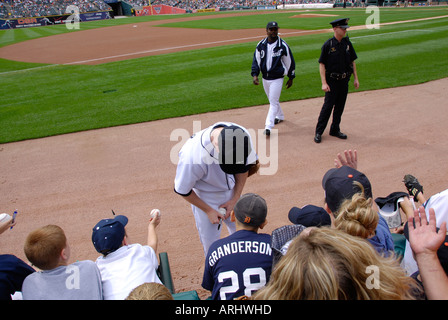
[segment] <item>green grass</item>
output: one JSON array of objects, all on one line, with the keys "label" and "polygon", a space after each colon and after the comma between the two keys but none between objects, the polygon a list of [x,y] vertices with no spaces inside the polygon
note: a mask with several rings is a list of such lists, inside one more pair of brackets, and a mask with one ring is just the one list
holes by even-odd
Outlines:
[{"label": "green grass", "polygon": [[[0,60],[0,143],[9,142],[92,129],[236,108],[268,103],[262,88],[251,83],[250,70],[254,48],[257,40],[249,43],[147,57],[92,66],[74,65],[43,65]],[[385,26],[378,30],[368,30],[350,31],[350,37],[358,54],[357,66],[362,90],[369,90],[420,83],[448,76],[448,18]],[[317,61],[322,43],[332,35],[327,33],[287,38],[297,61],[297,77],[292,88],[282,92],[282,101],[295,100],[322,96]],[[381,10],[381,19],[404,20],[447,14],[447,10],[430,10],[421,8],[421,10]],[[7,44],[46,35],[50,32],[66,32],[55,27],[34,28],[26,35],[25,30],[14,30],[14,41],[10,30],[0,32],[0,43]],[[277,20],[282,27],[288,20],[307,20],[299,23],[310,24],[315,18],[297,19],[285,18],[292,12],[269,14],[263,14],[241,18],[240,28],[245,28],[258,18],[265,25],[268,20]],[[356,23],[368,17],[363,10],[342,10],[318,11],[329,14],[346,14]],[[235,18],[220,16],[216,18],[184,23],[183,26],[206,22],[226,28],[229,24],[234,25]],[[96,23],[82,24],[82,29],[108,25],[115,21],[101,21]],[[134,18],[116,20],[138,22],[149,20]],[[322,29],[321,22],[315,22],[315,28]]]}]

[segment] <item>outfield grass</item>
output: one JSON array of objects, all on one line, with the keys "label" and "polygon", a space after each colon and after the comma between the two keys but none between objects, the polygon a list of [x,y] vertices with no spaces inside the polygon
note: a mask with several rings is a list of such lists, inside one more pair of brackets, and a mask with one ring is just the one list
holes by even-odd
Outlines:
[{"label": "outfield grass", "polygon": [[[268,103],[262,87],[253,85],[250,73],[253,52],[257,41],[249,43],[146,57],[92,66],[74,65],[47,65],[16,62],[0,59],[0,143],[99,128],[255,105]],[[351,30],[349,34],[359,57],[357,64],[361,86],[359,90],[369,90],[420,83],[448,76],[448,17],[411,23],[383,26],[378,30]],[[296,100],[322,96],[317,60],[322,43],[332,35],[328,33],[286,38],[297,60],[296,75],[293,88],[282,92],[282,101]],[[329,18],[289,18],[299,12],[281,12],[273,14],[262,14],[236,18],[222,16],[212,19],[170,24],[174,26],[205,28],[245,28],[264,27],[268,20],[277,20],[281,27],[303,29],[307,28],[316,29],[328,28]],[[67,32],[63,25],[29,29],[0,31],[0,46],[52,34]],[[448,14],[448,9],[411,8],[407,9],[381,9],[381,22],[407,20]],[[354,9],[346,10],[305,11],[350,16],[350,25],[363,25],[368,15],[364,10]],[[150,17],[138,17],[81,24],[81,29],[109,26],[115,23],[135,23],[156,18]]]}]

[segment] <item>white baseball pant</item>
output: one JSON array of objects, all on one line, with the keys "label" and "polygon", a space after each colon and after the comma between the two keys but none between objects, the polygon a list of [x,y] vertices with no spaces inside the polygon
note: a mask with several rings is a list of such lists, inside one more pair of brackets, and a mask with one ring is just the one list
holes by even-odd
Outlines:
[{"label": "white baseball pant", "polygon": [[[223,225],[218,231],[218,224],[212,224],[209,219],[206,213],[197,207],[192,204],[192,209],[200,239],[201,243],[202,243],[205,255],[207,255],[209,248],[214,241],[220,239],[221,232]],[[225,203],[232,198],[233,194],[233,189],[223,192],[201,192],[197,190],[194,190],[200,198],[215,210],[218,210],[219,206]],[[235,223],[230,221],[230,217],[223,221],[226,224],[229,234],[235,233],[236,229]]]},{"label": "white baseball pant", "polygon": [[263,85],[264,89],[269,101],[270,105],[265,124],[265,129],[271,130],[274,126],[275,117],[281,120],[284,120],[284,115],[279,102],[280,97],[283,85],[284,78],[278,78],[280,79],[269,80],[263,79]]}]

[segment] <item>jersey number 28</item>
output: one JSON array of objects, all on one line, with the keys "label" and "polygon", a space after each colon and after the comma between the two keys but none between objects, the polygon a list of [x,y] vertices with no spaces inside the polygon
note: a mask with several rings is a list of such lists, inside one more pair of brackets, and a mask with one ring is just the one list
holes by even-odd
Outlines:
[{"label": "jersey number 28", "polygon": [[[265,286],[266,282],[266,274],[265,270],[260,267],[255,268],[250,268],[246,269],[243,273],[243,284],[245,288],[244,293],[247,296],[251,296],[252,291],[256,291],[261,288]],[[221,283],[226,279],[231,279],[231,285],[220,288],[220,296],[222,300],[226,300],[226,293],[233,293],[237,292],[240,288],[240,286],[238,278],[238,274],[234,271],[228,271],[224,272],[221,272],[218,277],[218,281]],[[260,282],[251,282],[251,276],[257,276]]]}]

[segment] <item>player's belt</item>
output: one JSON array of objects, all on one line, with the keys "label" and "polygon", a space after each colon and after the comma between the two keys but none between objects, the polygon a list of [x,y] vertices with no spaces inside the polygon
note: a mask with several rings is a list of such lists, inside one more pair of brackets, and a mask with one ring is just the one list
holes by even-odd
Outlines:
[{"label": "player's belt", "polygon": [[341,80],[346,78],[350,76],[350,73],[346,72],[348,73],[329,73],[329,77],[336,80]]}]

